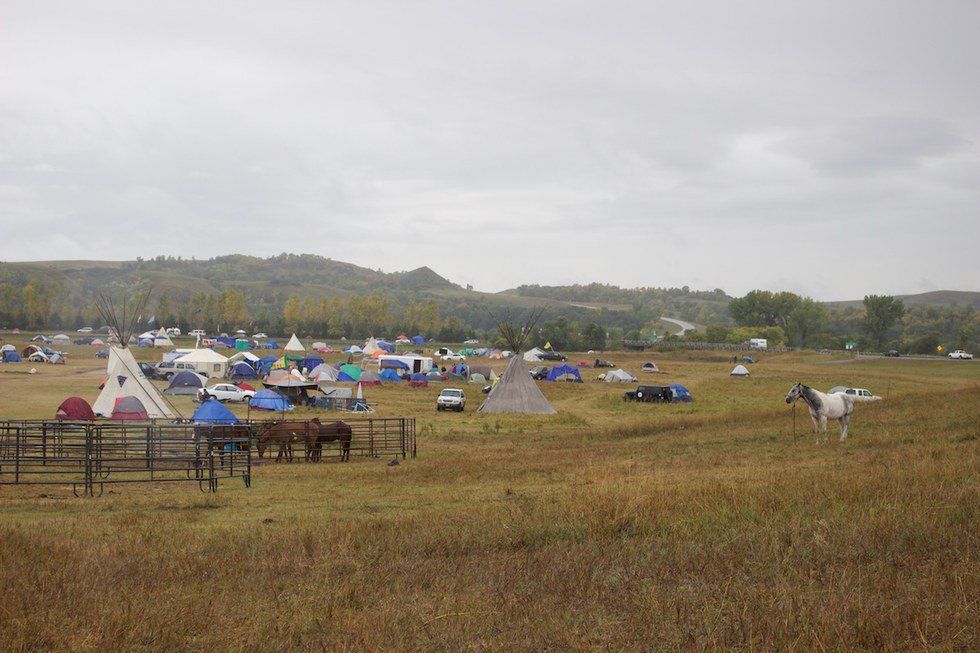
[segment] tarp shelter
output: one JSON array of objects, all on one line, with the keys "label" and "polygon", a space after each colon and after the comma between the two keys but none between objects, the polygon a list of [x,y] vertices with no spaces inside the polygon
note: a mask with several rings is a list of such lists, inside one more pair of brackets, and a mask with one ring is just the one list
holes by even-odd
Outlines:
[{"label": "tarp shelter", "polygon": [[262,359],[250,351],[241,351],[228,358],[228,366],[240,361],[245,361],[249,363],[255,363]]},{"label": "tarp shelter", "polygon": [[56,412],[55,418],[59,420],[91,420],[96,418],[92,408],[86,400],[80,397],[69,397],[60,404]]},{"label": "tarp shelter", "polygon": [[430,381],[443,381],[443,375],[439,369],[433,366],[429,371],[425,373],[426,378]]},{"label": "tarp shelter", "polygon": [[379,359],[384,356],[388,355],[388,353],[385,349],[378,347],[370,356],[374,359]]},{"label": "tarp shelter", "polygon": [[325,342],[319,341],[315,341],[311,346],[312,349],[318,352],[325,352],[328,347]]},{"label": "tarp shelter", "polygon": [[193,413],[192,420],[196,423],[219,424],[237,424],[239,421],[232,411],[216,399],[211,398],[201,404],[202,405]]},{"label": "tarp shelter", "polygon": [[751,357],[747,355],[743,355],[742,359],[744,363],[754,364],[755,360]]},{"label": "tarp shelter", "polygon": [[286,398],[281,394],[271,389],[265,389],[256,393],[249,402],[249,405],[252,409],[277,411],[292,410],[292,406]]},{"label": "tarp shelter", "polygon": [[[470,382],[484,384],[488,382],[492,382],[496,380],[497,376],[490,366],[486,365],[470,365],[469,370]],[[474,377],[478,377],[475,380]]]},{"label": "tarp shelter", "polygon": [[[380,374],[380,379],[384,382],[400,382],[402,379],[395,370],[391,369],[384,369]],[[423,376],[424,379],[424,375],[419,375]]]},{"label": "tarp shelter", "polygon": [[298,362],[297,366],[300,370],[304,370],[308,373],[325,362],[322,357],[316,356],[307,356],[307,357]]},{"label": "tarp shelter", "polygon": [[379,359],[379,367],[382,371],[389,370],[401,370],[410,371],[410,366],[406,363],[396,358]]},{"label": "tarp shelter", "polygon": [[688,403],[693,401],[693,397],[685,386],[677,384],[670,384],[669,387],[672,393],[673,397],[672,401],[677,402],[683,402]]},{"label": "tarp shelter", "polygon": [[563,381],[582,382],[581,374],[577,368],[566,364],[560,364],[550,369],[545,380],[550,382]]},{"label": "tarp shelter", "polygon": [[360,347],[356,345],[349,345],[343,349],[343,353],[355,354],[355,355],[364,353],[364,350]]},{"label": "tarp shelter", "polygon": [[164,394],[179,395],[196,395],[198,390],[204,387],[204,380],[199,374],[189,371],[181,371],[173,376],[168,386],[163,392]]},{"label": "tarp shelter", "polygon": [[523,358],[519,356],[514,356],[498,382],[493,388],[487,398],[479,408],[478,412],[497,413],[552,414],[556,412],[531,377]]},{"label": "tarp shelter", "polygon": [[747,368],[743,365],[739,364],[734,368],[730,374],[730,376],[749,376],[750,374]]},{"label": "tarp shelter", "polygon": [[266,372],[270,370],[275,363],[279,360],[277,356],[269,355],[263,357],[257,362],[256,367],[258,371],[262,372]]},{"label": "tarp shelter", "polygon": [[48,363],[53,364],[65,364],[65,359],[63,355],[58,352],[54,352],[48,359]]},{"label": "tarp shelter", "polygon": [[191,350],[191,352],[181,356],[176,360],[182,363],[192,363],[197,371],[209,377],[224,377],[226,373],[228,359],[224,356],[210,349],[204,348]]},{"label": "tarp shelter", "polygon": [[294,332],[291,337],[283,349],[286,352],[301,352],[305,353],[305,348],[302,344]]},{"label": "tarp shelter", "polygon": [[43,352],[39,351],[35,351],[26,357],[28,361],[35,362],[48,362],[48,357]]},{"label": "tarp shelter", "polygon": [[388,353],[394,353],[396,349],[394,345],[382,340],[377,340],[377,346],[383,350]]},{"label": "tarp shelter", "polygon": [[606,372],[603,380],[608,383],[618,382],[627,383],[632,383],[637,381],[636,377],[621,369],[617,369]]},{"label": "tarp shelter", "polygon": [[16,351],[16,347],[14,345],[7,343],[9,344],[5,344],[1,347],[0,348],[0,352],[15,351]]},{"label": "tarp shelter", "polygon": [[243,361],[241,361],[232,365],[228,370],[228,378],[233,381],[246,380],[254,380],[258,378],[258,375],[254,368],[248,363]]},{"label": "tarp shelter", "polygon": [[117,397],[133,396],[141,403],[150,418],[166,418],[173,419],[174,415],[158,390],[145,378],[129,348],[113,347],[109,349],[106,379],[102,391],[92,407],[95,414],[104,417],[110,417],[115,407]]},{"label": "tarp shelter", "polygon": [[370,370],[364,370],[361,374],[358,380],[362,386],[376,386],[382,384],[381,378],[378,372]]},{"label": "tarp shelter", "polygon": [[338,381],[347,382],[356,382],[360,380],[362,372],[361,368],[351,364],[342,365],[338,372]]},{"label": "tarp shelter", "polygon": [[54,336],[51,340],[52,344],[59,345],[66,345],[71,344],[70,338],[65,334],[59,334]]},{"label": "tarp shelter", "polygon": [[543,355],[547,353],[539,348],[534,348],[524,353],[523,360],[527,362],[539,362],[543,360]]},{"label": "tarp shelter", "polygon": [[651,362],[645,362],[641,367],[641,372],[659,372],[659,369],[655,363]]},{"label": "tarp shelter", "polygon": [[416,345],[421,346],[425,345],[425,338],[420,335],[416,335],[411,338],[411,342]]},{"label": "tarp shelter", "polygon": [[115,420],[147,420],[149,416],[146,408],[140,400],[134,396],[130,395],[115,398],[113,409],[110,415],[110,419]]},{"label": "tarp shelter", "polygon": [[21,362],[22,360],[19,354],[15,351],[8,350],[3,352],[3,362],[8,363]]}]

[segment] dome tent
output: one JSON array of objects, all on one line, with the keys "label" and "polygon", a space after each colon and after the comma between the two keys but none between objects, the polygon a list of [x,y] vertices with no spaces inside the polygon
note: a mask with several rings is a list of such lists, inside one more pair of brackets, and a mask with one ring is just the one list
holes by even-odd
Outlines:
[{"label": "dome tent", "polygon": [[55,418],[59,420],[91,420],[95,419],[95,415],[89,403],[81,397],[74,396],[66,399],[59,406],[56,412]]},{"label": "dome tent", "polygon": [[686,403],[693,402],[693,398],[689,391],[685,386],[678,384],[670,384],[669,387],[673,395],[672,402],[682,402]]},{"label": "dome tent", "polygon": [[550,369],[545,380],[550,382],[561,381],[582,382],[581,374],[578,369],[570,365],[564,364],[560,364]]},{"label": "dome tent", "polygon": [[258,375],[253,367],[248,362],[240,361],[230,366],[228,373],[228,378],[233,381],[244,380],[253,380],[258,378]]},{"label": "dome tent", "polygon": [[163,392],[164,394],[179,395],[196,395],[198,390],[204,387],[204,379],[196,373],[189,371],[181,371],[173,376],[168,386]]},{"label": "dome tent", "polygon": [[264,389],[255,394],[249,402],[249,406],[253,409],[279,411],[292,410],[292,406],[284,396],[272,389]]},{"label": "dome tent", "polygon": [[239,421],[232,411],[214,398],[211,398],[201,404],[192,416],[192,420],[197,423],[222,424],[237,424]]},{"label": "dome tent", "polygon": [[730,376],[748,377],[750,373],[747,368],[743,365],[739,364],[731,371]]},{"label": "dome tent", "polygon": [[632,383],[637,381],[636,377],[621,369],[617,369],[605,373],[603,380],[608,383],[618,382],[625,383]]},{"label": "dome tent", "polygon": [[129,395],[116,398],[110,419],[115,420],[145,420],[149,418],[147,411],[142,402],[135,396]]}]

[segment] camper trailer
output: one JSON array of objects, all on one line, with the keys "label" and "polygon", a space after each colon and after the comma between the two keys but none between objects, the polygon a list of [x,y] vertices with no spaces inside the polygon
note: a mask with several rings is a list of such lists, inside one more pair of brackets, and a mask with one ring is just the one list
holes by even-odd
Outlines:
[{"label": "camper trailer", "polygon": [[761,338],[753,338],[749,340],[749,345],[754,349],[762,350],[766,350],[768,347],[767,339]]}]

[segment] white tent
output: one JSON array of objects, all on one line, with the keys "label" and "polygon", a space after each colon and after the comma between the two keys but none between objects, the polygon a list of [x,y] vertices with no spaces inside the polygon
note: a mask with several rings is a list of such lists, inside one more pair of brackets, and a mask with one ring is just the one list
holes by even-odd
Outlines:
[{"label": "white tent", "polygon": [[241,360],[244,360],[253,363],[260,360],[258,356],[249,351],[240,351],[228,359],[227,363],[229,366]]},{"label": "white tent", "polygon": [[748,376],[751,374],[744,365],[738,364],[732,371],[730,375],[733,376]]},{"label": "white tent", "polygon": [[203,374],[209,377],[225,377],[228,359],[224,356],[210,349],[203,348],[193,350],[189,353],[179,357],[177,360],[183,363],[191,363],[199,373]]},{"label": "white tent", "polygon": [[302,344],[294,332],[284,348],[284,351],[289,352],[306,352],[305,348]]},{"label": "white tent", "polygon": [[144,406],[150,418],[171,418],[175,416],[158,390],[146,379],[129,349],[117,347],[110,347],[107,369],[107,377],[102,391],[93,405],[94,414],[107,418],[111,416],[117,399],[126,396],[136,397]]},{"label": "white tent", "polygon": [[529,362],[540,362],[545,359],[543,357],[546,353],[545,351],[539,348],[534,348],[524,353],[523,357],[524,361]]},{"label": "white tent", "polygon": [[376,338],[371,337],[367,340],[362,348],[364,355],[368,356],[372,356],[376,350],[381,349]]},{"label": "white tent", "polygon": [[641,367],[641,372],[650,372],[655,373],[660,371],[656,364],[652,362],[645,362]]},{"label": "white tent", "polygon": [[637,381],[636,377],[621,369],[617,369],[605,373],[603,380],[608,383],[617,382],[632,383]]},{"label": "white tent", "polygon": [[317,365],[309,374],[310,379],[317,382],[336,382],[338,378],[338,371],[327,363]]},{"label": "white tent", "polygon": [[62,334],[54,335],[51,340],[52,344],[62,345],[66,344],[70,344],[70,339],[68,335]]},{"label": "white tent", "polygon": [[154,347],[175,347],[169,335],[163,327],[155,334],[153,342]]}]

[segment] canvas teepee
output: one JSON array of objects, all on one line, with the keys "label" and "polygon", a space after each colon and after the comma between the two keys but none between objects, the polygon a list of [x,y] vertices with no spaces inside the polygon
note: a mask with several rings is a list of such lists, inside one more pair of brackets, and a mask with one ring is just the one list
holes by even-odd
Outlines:
[{"label": "canvas teepee", "polygon": [[479,408],[478,412],[495,413],[552,414],[556,412],[533,380],[522,356],[518,355],[541,313],[532,313],[530,319],[520,327],[503,322],[498,325],[502,335],[515,355],[511,357],[508,366],[483,403]]},{"label": "canvas teepee", "polygon": [[119,336],[119,344],[110,347],[107,369],[107,376],[102,391],[92,407],[94,414],[109,418],[112,414],[118,398],[130,396],[137,398],[145,408],[149,418],[174,418],[174,414],[160,393],[143,374],[130,350],[125,344],[137,323],[151,293],[147,291],[137,302],[131,313],[127,311],[127,306],[124,301],[120,312],[109,298],[100,295],[97,306],[105,321]]},{"label": "canvas teepee", "polygon": [[294,332],[290,339],[284,347],[283,350],[285,352],[306,352],[305,348],[302,344]]}]

